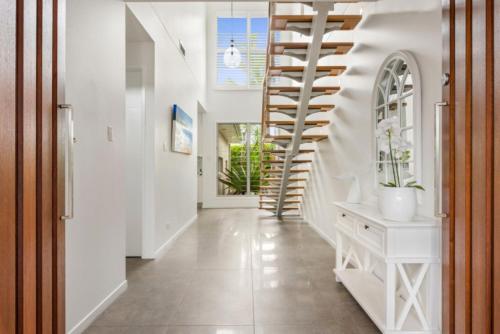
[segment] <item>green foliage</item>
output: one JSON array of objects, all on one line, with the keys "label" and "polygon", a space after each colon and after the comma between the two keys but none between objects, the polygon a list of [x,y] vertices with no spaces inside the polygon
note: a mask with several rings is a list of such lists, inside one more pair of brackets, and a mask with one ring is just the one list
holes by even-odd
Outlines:
[{"label": "green foliage", "polygon": [[[241,165],[231,166],[231,169],[226,169],[219,177],[219,181],[226,186],[228,194],[233,195],[242,195],[246,194],[247,190],[247,170],[246,165]],[[251,193],[257,193],[259,190],[260,168],[256,168],[254,166],[250,168],[250,189]]]},{"label": "green foliage", "polygon": [[[246,143],[230,144],[230,156],[231,166],[219,174],[218,180],[225,186],[224,194],[235,195],[243,195],[247,194],[247,178],[250,178],[250,193],[255,194],[259,192],[261,172],[263,177],[268,177],[268,173],[261,169],[261,151],[260,138],[261,137],[260,126],[253,126],[251,136],[253,140],[251,145],[249,154],[250,160],[250,175],[247,175],[247,156]],[[275,148],[275,144],[265,143],[263,145],[264,150],[271,150]],[[271,159],[270,154],[263,154],[262,160],[267,161]]]},{"label": "green foliage", "polygon": [[[420,190],[425,191],[424,187],[423,187],[415,182],[417,181],[411,181],[407,183],[403,186],[406,187],[415,188]],[[385,183],[379,183],[383,186],[386,187],[397,187],[397,185],[392,181]]]}]

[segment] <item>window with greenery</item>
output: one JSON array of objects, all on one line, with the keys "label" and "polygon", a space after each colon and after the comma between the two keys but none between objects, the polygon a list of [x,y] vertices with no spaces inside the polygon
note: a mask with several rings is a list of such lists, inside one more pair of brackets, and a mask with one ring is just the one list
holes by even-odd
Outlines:
[{"label": "window with greenery", "polygon": [[218,171],[218,195],[255,195],[259,193],[260,171],[260,125],[247,123],[218,124],[218,143],[217,147],[218,159],[217,165]]},{"label": "window with greenery", "polygon": [[[268,34],[268,17],[217,17],[217,56],[216,65],[217,69],[216,82],[217,87],[227,89],[238,89],[261,88],[265,72],[266,53]],[[239,66],[235,68],[230,68],[224,65],[224,53],[231,43],[231,39],[234,39],[235,47],[241,52],[241,62]]]}]

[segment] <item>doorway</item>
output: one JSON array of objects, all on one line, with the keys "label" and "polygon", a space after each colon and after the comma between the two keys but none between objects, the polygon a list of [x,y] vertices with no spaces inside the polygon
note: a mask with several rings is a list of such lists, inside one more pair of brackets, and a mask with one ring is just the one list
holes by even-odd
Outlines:
[{"label": "doorway", "polygon": [[198,103],[197,122],[197,146],[198,150],[197,157],[197,206],[198,210],[203,209],[203,182],[204,166],[203,168],[204,160],[204,147],[203,143],[204,135],[203,131],[204,129],[204,119],[206,111],[199,101]]},{"label": "doorway", "polygon": [[128,70],[126,74],[126,178],[126,199],[127,205],[126,228],[126,257],[142,257],[142,241],[144,218],[144,159],[145,115],[145,89],[143,83],[143,74],[141,70]]}]

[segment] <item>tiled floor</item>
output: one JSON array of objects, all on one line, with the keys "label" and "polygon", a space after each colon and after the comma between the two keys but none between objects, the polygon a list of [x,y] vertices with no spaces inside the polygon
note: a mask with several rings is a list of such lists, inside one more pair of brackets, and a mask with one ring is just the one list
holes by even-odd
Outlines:
[{"label": "tiled floor", "polygon": [[234,209],[230,210],[202,210],[196,223],[187,230],[164,256],[154,261],[128,259],[127,268],[128,290],[98,318],[85,333],[90,334],[113,333],[223,334],[363,334],[378,333],[374,325],[345,289],[335,281],[332,271],[335,255],[334,250],[307,225],[296,221],[281,223],[262,211]]}]

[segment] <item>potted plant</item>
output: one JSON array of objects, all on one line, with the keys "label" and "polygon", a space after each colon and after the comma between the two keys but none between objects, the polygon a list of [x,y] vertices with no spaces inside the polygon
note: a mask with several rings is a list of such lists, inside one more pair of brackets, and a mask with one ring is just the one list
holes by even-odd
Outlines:
[{"label": "potted plant", "polygon": [[404,182],[401,173],[400,164],[407,162],[410,158],[410,152],[411,144],[401,136],[401,132],[399,124],[399,120],[396,116],[383,120],[379,123],[376,131],[376,135],[379,141],[380,149],[386,153],[390,160],[390,167],[392,171],[393,180],[386,183],[381,183],[382,186],[378,198],[378,206],[381,213],[385,219],[396,221],[409,221],[416,215],[417,207],[417,201],[416,190],[425,190],[422,186],[417,184],[415,180]]}]

